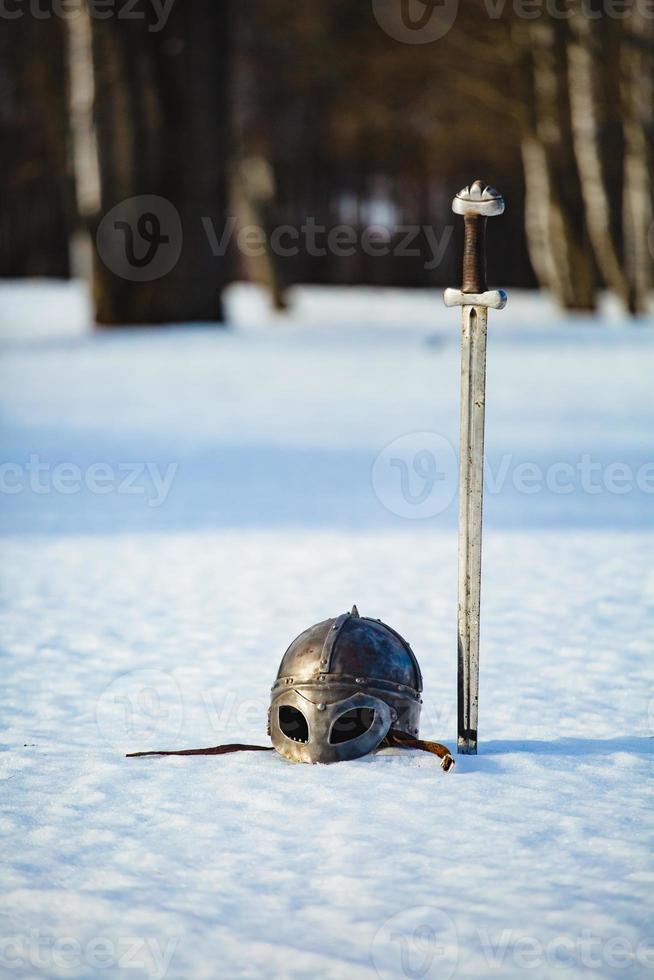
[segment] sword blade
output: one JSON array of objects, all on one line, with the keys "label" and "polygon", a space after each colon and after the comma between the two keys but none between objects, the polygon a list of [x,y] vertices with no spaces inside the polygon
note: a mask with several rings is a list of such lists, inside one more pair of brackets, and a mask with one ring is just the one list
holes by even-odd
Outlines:
[{"label": "sword blade", "polygon": [[481,565],[486,362],[487,308],[471,306],[462,308],[461,417],[460,444],[458,593],[458,751],[462,754],[477,754],[477,740],[479,676],[479,642]]}]

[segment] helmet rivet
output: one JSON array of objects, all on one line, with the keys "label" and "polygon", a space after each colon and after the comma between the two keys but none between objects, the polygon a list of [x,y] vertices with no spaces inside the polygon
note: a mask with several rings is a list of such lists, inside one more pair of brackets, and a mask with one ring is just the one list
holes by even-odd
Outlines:
[{"label": "helmet rivet", "polygon": [[356,683],[361,684],[365,683],[365,678],[359,677],[356,678]]},{"label": "helmet rivet", "polygon": [[318,710],[322,711],[326,710],[326,705],[323,703],[321,703],[317,705],[318,709]]}]

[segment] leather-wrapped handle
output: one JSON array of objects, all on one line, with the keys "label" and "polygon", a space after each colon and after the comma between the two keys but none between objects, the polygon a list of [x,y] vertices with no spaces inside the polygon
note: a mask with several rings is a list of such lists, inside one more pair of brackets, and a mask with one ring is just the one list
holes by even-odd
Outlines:
[{"label": "leather-wrapped handle", "polygon": [[486,230],[487,218],[477,214],[465,214],[464,219],[464,240],[462,293],[482,293],[487,291],[486,254]]}]

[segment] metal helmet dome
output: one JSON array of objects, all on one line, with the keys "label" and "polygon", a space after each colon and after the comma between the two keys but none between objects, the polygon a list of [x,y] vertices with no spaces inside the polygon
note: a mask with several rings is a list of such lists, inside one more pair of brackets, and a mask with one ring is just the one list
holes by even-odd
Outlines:
[{"label": "metal helmet dome", "polygon": [[328,763],[359,758],[377,749],[391,730],[414,738],[418,736],[421,704],[422,678],[418,663],[409,644],[395,631],[379,620],[360,616],[355,605],[351,612],[316,624],[299,635],[284,653],[272,693],[269,715],[269,732],[274,748],[293,762]]}]

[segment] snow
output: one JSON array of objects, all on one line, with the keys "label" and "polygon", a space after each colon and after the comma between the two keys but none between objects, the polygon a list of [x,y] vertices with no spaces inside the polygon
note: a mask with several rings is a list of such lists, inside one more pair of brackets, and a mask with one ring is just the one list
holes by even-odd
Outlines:
[{"label": "snow", "polygon": [[643,977],[654,969],[652,806],[654,586],[652,564],[654,334],[647,324],[628,326],[610,309],[597,321],[564,319],[540,297],[513,295],[505,312],[490,315],[480,749],[445,776],[431,755],[396,750],[331,767],[293,766],[273,753],[125,760],[123,751],[249,742],[264,744],[269,689],[285,646],[304,626],[357,605],[364,615],[380,616],[410,639],[426,679],[422,734],[453,745],[456,729],[456,443],[458,420],[457,312],[443,309],[437,295],[385,290],[297,290],[293,316],[272,315],[258,292],[240,285],[229,294],[230,330],[206,327],[90,333],[86,295],[78,285],[2,286],[2,592],[3,752],[0,973],[18,977],[349,978],[566,976]]}]

